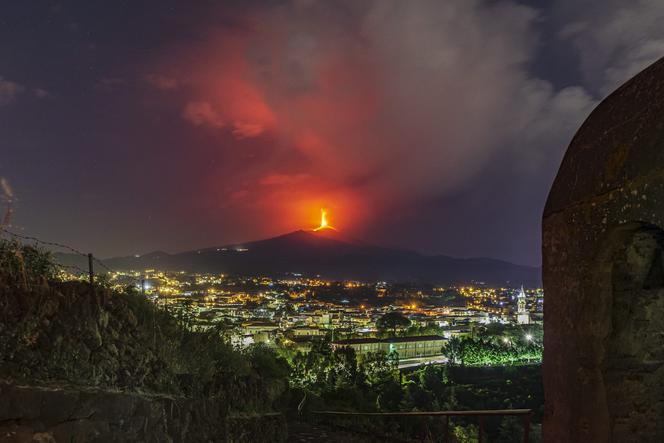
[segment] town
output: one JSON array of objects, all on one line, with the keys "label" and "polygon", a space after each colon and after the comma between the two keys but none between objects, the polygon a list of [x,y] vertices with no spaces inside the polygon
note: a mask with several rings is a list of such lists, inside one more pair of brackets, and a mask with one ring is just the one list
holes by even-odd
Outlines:
[{"label": "town", "polygon": [[[171,272],[150,269],[143,271],[112,271],[102,277],[106,284],[117,290],[131,289],[142,293],[159,307],[170,311],[189,322],[190,326],[203,330],[216,327],[223,332],[233,345],[242,348],[259,343],[288,353],[309,352],[314,342],[326,336],[333,348],[351,346],[358,355],[381,351],[387,354],[396,352],[401,369],[427,363],[443,363],[448,360],[441,351],[452,337],[472,337],[491,325],[526,326],[542,330],[543,289],[518,286],[497,288],[478,282],[461,286],[437,286],[426,284],[404,284],[383,282],[331,281],[294,273],[278,278],[263,276],[252,277],[197,273]],[[522,339],[528,341],[535,340],[527,328]],[[85,278],[85,276],[63,273],[65,279]]]}]

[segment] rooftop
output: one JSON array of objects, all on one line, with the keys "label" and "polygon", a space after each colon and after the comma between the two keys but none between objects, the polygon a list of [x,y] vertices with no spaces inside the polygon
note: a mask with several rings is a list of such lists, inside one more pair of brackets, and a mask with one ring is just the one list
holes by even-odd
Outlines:
[{"label": "rooftop", "polygon": [[332,344],[341,346],[346,345],[358,344],[381,343],[392,343],[413,342],[430,341],[445,340],[445,338],[441,336],[433,335],[429,335],[425,336],[412,336],[404,337],[378,338],[358,338],[334,341]]}]

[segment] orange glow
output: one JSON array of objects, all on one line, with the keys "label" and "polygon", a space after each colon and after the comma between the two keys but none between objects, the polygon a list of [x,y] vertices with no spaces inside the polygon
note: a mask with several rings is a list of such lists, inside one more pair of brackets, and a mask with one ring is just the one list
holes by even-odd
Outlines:
[{"label": "orange glow", "polygon": [[329,229],[336,230],[335,228],[330,225],[327,219],[327,212],[326,210],[321,208],[321,217],[320,226],[312,230],[315,231],[319,231],[325,229]]}]

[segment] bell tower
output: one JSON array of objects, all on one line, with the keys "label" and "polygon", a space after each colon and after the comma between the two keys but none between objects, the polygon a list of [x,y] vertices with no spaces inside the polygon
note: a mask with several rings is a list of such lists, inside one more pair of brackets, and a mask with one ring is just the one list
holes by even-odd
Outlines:
[{"label": "bell tower", "polygon": [[526,294],[522,285],[517,297],[517,324],[530,324],[530,314],[526,306]]}]

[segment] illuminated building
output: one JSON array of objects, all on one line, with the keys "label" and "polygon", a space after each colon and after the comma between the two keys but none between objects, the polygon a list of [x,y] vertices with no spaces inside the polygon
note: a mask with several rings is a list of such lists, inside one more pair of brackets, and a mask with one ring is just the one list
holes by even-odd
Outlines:
[{"label": "illuminated building", "polygon": [[315,327],[301,326],[296,326],[287,331],[294,337],[302,337],[321,336],[325,334],[325,331]]},{"label": "illuminated building", "polygon": [[517,324],[530,324],[530,314],[526,307],[526,295],[524,290],[522,286],[518,294],[517,299]]},{"label": "illuminated building", "polygon": [[350,347],[354,349],[357,355],[361,355],[373,352],[382,351],[388,354],[395,351],[401,359],[435,356],[442,354],[442,348],[447,340],[441,336],[431,335],[429,336],[396,337],[383,339],[373,338],[360,338],[356,339],[340,340],[332,342],[332,348]]}]

